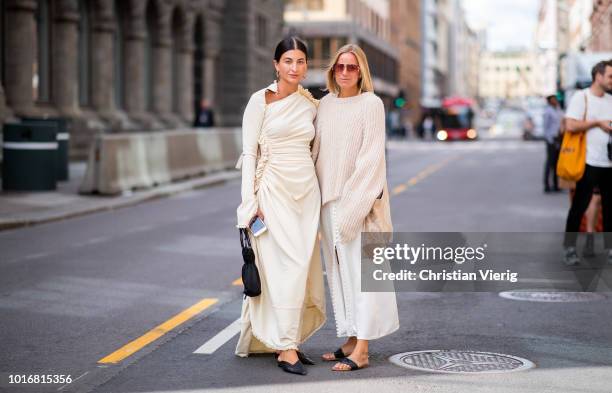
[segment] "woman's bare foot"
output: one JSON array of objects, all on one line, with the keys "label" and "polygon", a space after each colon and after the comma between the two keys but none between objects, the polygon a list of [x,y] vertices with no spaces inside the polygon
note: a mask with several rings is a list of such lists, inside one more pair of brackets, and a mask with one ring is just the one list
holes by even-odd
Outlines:
[{"label": "woman's bare foot", "polygon": [[290,350],[280,351],[280,353],[277,359],[278,362],[284,361],[290,364],[294,364],[299,360],[298,358],[297,351],[292,349]]},{"label": "woman's bare foot", "polygon": [[[356,351],[346,358],[354,362],[358,369],[359,369],[369,366],[369,358],[367,352],[363,352],[357,353]],[[337,362],[332,368],[333,371],[352,371],[351,365],[341,362]]]},{"label": "woman's bare foot", "polygon": [[[356,337],[350,337],[340,348],[345,356],[347,356],[351,354],[355,348],[357,341]],[[322,355],[322,358],[327,361],[332,361],[337,360],[337,359],[333,352],[329,352]]]}]

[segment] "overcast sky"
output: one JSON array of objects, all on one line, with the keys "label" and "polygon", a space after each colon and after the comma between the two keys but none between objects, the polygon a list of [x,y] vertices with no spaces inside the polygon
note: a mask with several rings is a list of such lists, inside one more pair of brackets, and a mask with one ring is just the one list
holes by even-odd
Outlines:
[{"label": "overcast sky", "polygon": [[533,35],[536,24],[540,1],[536,0],[462,0],[467,15],[468,23],[473,27],[486,27],[487,31],[487,42],[489,50],[504,50],[508,48],[519,47],[529,47],[532,45]]}]

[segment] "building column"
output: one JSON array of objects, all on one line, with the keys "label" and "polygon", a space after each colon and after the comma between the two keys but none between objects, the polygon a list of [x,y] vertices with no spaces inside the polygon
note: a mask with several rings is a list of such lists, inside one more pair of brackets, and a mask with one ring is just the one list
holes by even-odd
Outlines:
[{"label": "building column", "polygon": [[35,20],[36,0],[8,0],[6,4],[6,42],[5,75],[7,104],[11,106],[17,116],[23,116],[32,115],[34,111],[33,92],[33,65],[36,54],[35,47],[31,43],[36,42],[36,24]]},{"label": "building column", "polygon": [[152,86],[153,94],[153,108],[155,113],[163,120],[172,122],[172,64],[172,44],[169,9],[160,7],[160,13],[162,16],[156,42],[153,43],[153,58],[156,64],[153,70],[153,74],[154,85]]},{"label": "building column", "polygon": [[56,17],[54,18],[53,31],[55,36],[52,59],[53,63],[52,72],[52,86],[53,90],[52,95],[53,102],[58,110],[60,115],[71,117],[75,117],[79,111],[78,106],[78,63],[77,59],[78,49],[78,24],[79,18],[77,0],[61,0],[56,3]]},{"label": "building column", "polygon": [[215,81],[217,78],[216,72],[217,62],[221,47],[221,19],[222,15],[220,11],[216,10],[211,10],[205,14],[205,32],[204,55],[204,97],[215,106],[219,103],[216,102],[216,88]]},{"label": "building column", "polygon": [[128,55],[125,58],[126,63],[125,76],[125,108],[127,112],[131,117],[140,122],[146,120],[145,109],[144,84],[143,62],[145,61],[145,52],[146,24],[144,12],[144,7],[147,2],[140,1],[132,3],[134,7],[138,7],[130,17],[129,27],[126,36],[125,50]]},{"label": "building column", "polygon": [[178,99],[179,103],[178,114],[187,124],[192,124],[194,119],[193,96],[193,82],[194,47],[193,40],[195,19],[192,13],[187,13],[183,33],[179,44],[178,87],[179,96]]},{"label": "building column", "polygon": [[6,105],[6,99],[3,86],[0,83],[0,123],[3,123],[12,118],[12,112],[10,108]]},{"label": "building column", "polygon": [[112,12],[112,0],[98,0],[94,15],[92,34],[92,47],[91,52],[92,56],[91,73],[92,95],[92,105],[101,117],[107,120],[115,120],[116,116],[113,104],[113,65],[113,36],[115,29]]},{"label": "building column", "polygon": [[178,82],[179,94],[179,111],[178,113],[184,121],[190,124],[193,123],[194,118],[193,97],[193,50],[182,50],[179,56],[179,78]]}]

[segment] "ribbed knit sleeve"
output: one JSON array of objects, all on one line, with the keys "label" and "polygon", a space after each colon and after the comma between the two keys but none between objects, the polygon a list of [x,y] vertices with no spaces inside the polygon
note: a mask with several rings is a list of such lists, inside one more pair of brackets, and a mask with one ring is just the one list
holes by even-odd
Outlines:
[{"label": "ribbed knit sleeve", "polygon": [[243,146],[242,155],[242,177],[241,192],[242,202],[237,209],[237,227],[242,228],[247,227],[257,211],[258,206],[254,187],[259,135],[265,112],[265,98],[263,90],[253,94],[250,99],[247,105],[243,116],[242,129],[242,142]]},{"label": "ribbed knit sleeve", "polygon": [[344,243],[352,241],[360,233],[366,217],[370,211],[376,199],[380,194],[383,188],[386,174],[385,163],[385,117],[384,106],[381,99],[373,95],[371,99],[363,100],[363,139],[356,159],[354,171],[344,185],[339,202],[339,222],[340,240]]}]

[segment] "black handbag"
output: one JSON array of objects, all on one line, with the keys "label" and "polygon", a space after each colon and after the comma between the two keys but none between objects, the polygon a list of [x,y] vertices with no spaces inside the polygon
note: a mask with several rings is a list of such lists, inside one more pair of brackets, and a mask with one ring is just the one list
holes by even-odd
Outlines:
[{"label": "black handbag", "polygon": [[242,267],[242,280],[244,288],[243,292],[245,296],[254,297],[261,295],[261,284],[258,270],[255,261],[255,256],[248,233],[246,228],[240,228],[240,239],[244,263]]}]

